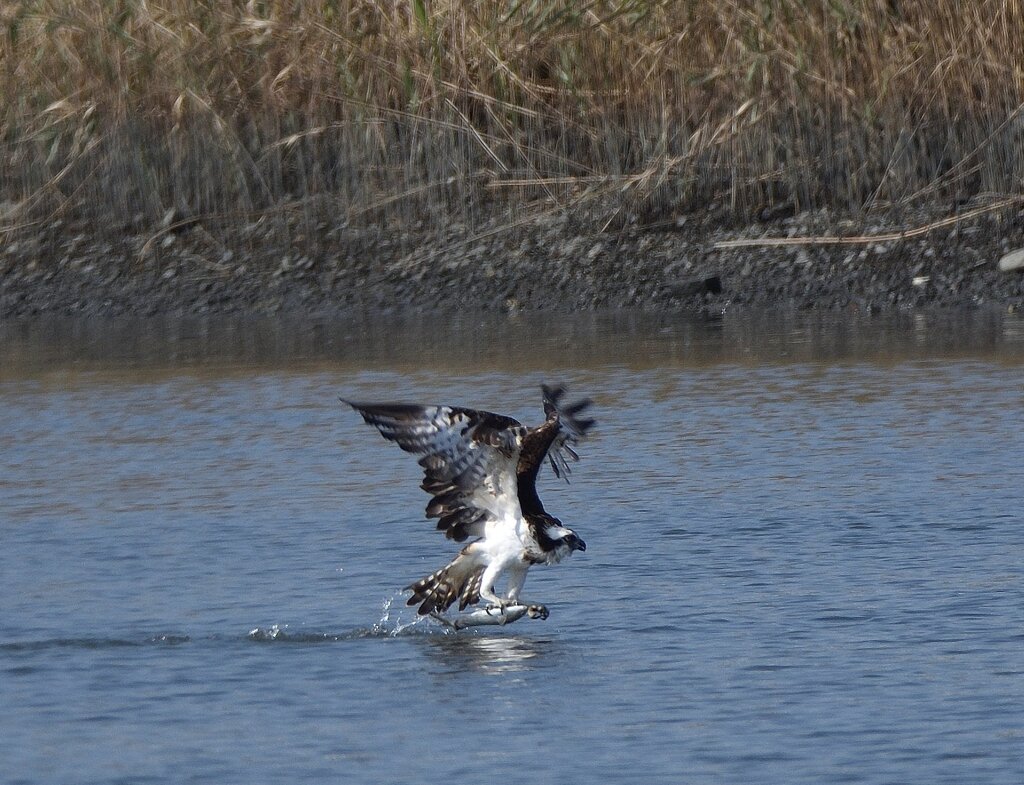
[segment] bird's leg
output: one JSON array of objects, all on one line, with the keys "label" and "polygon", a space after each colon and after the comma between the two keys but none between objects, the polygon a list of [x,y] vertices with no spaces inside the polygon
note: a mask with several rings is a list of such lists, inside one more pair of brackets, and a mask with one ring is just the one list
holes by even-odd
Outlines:
[{"label": "bird's leg", "polygon": [[504,618],[507,608],[510,604],[509,601],[499,596],[492,591],[485,593],[481,589],[480,596],[487,604],[485,609],[490,610],[497,609]]},{"label": "bird's leg", "polygon": [[500,611],[503,616],[509,603],[506,599],[498,596],[494,590],[494,583],[501,571],[500,566],[496,563],[491,563],[485,570],[481,578],[479,593],[480,598],[488,603],[488,607],[497,607]]},{"label": "bird's leg", "polygon": [[497,608],[502,616],[502,624],[506,623],[506,615],[508,607],[519,605],[528,605],[527,614],[532,618],[546,619],[550,615],[545,605],[527,603],[521,600],[519,596],[525,581],[527,570],[527,564],[515,564],[506,568],[508,576],[508,586],[505,597],[498,596],[494,590],[494,583],[500,571],[491,565],[487,568],[482,576],[479,594],[480,598],[488,603],[488,608]]},{"label": "bird's leg", "polygon": [[510,566],[507,571],[508,577],[508,584],[506,594],[508,604],[513,605],[519,603],[519,595],[525,582],[528,567],[525,564],[520,563]]},{"label": "bird's leg", "polygon": [[509,572],[510,575],[509,586],[507,593],[507,601],[509,605],[527,605],[527,614],[532,618],[547,619],[549,614],[548,610],[545,605],[525,602],[520,599],[520,593],[524,584],[527,572],[527,568],[524,564],[520,569],[511,569]]}]

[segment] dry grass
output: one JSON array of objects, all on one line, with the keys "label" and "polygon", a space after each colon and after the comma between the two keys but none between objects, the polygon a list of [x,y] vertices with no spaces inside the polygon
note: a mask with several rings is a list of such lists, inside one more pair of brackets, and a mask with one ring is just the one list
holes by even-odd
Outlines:
[{"label": "dry grass", "polygon": [[0,9],[0,227],[62,215],[151,231],[184,219],[212,227],[255,216],[295,216],[307,241],[342,220],[473,228],[497,214],[512,223],[533,212],[563,210],[605,226],[628,220],[654,222],[713,204],[738,219],[768,210],[899,208],[925,201],[954,204],[990,194],[1018,194],[1024,181],[1024,5],[1018,0],[763,0],[504,0],[319,0],[315,2],[187,0],[9,0]]}]

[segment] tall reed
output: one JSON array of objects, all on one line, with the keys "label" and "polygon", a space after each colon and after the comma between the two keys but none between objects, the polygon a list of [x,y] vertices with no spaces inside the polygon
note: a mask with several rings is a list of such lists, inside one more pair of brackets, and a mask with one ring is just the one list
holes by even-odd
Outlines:
[{"label": "tall reed", "polygon": [[341,223],[413,223],[442,232],[558,211],[584,220],[656,222],[709,206],[740,219],[768,210],[899,208],[925,201],[951,204],[990,192],[1019,192],[1024,184],[1024,12],[1020,0],[620,0],[319,0],[315,2],[188,0],[8,0],[0,11],[0,227],[60,214],[113,227],[150,229],[174,219],[202,220],[215,231],[255,216],[290,217],[291,231],[310,236]]}]

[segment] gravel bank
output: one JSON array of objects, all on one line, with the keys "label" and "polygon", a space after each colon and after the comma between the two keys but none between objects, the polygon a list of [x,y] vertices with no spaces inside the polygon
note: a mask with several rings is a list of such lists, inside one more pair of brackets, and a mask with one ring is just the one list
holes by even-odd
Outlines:
[{"label": "gravel bank", "polygon": [[[738,228],[704,215],[643,227],[603,231],[581,226],[568,217],[551,217],[511,228],[497,220],[470,233],[454,226],[448,236],[416,228],[319,226],[312,242],[302,228],[256,223],[218,232],[217,239],[197,221],[155,233],[98,233],[88,226],[58,221],[7,234],[0,246],[0,319],[41,314],[129,315],[286,312],[327,314],[355,308],[452,308],[468,306],[484,310],[587,309],[624,307],[714,313],[753,305],[876,312],[915,307],[999,305],[1014,310],[1024,306],[1024,272],[998,270],[999,258],[1024,245],[1024,213],[1001,219],[989,216],[902,242],[714,250],[715,242],[734,238],[874,234],[893,230],[891,225],[870,226],[822,213],[808,213]],[[926,224],[931,216],[917,215],[907,226]]]}]

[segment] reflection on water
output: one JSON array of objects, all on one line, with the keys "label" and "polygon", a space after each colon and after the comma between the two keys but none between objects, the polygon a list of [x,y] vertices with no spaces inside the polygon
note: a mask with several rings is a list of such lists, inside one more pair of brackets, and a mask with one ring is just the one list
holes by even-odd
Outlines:
[{"label": "reflection on water", "polygon": [[1024,316],[980,309],[971,311],[898,313],[879,317],[808,313],[745,313],[710,322],[689,316],[632,312],[446,317],[414,314],[368,315],[322,322],[280,319],[76,320],[0,322],[0,379],[47,370],[85,370],[161,368],[249,372],[255,367],[308,367],[327,361],[332,367],[447,370],[492,369],[533,371],[615,365],[638,369],[686,365],[839,360],[845,358],[896,360],[906,357],[1014,357],[1024,350]]},{"label": "reflection on water", "polygon": [[540,657],[552,656],[555,645],[552,640],[535,638],[521,635],[493,633],[483,634],[449,634],[424,637],[424,649],[441,664],[442,670],[456,672],[471,670],[486,674],[499,675],[529,670],[533,659]]}]

